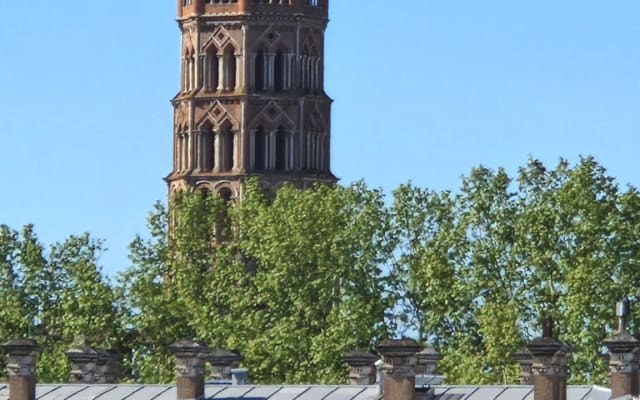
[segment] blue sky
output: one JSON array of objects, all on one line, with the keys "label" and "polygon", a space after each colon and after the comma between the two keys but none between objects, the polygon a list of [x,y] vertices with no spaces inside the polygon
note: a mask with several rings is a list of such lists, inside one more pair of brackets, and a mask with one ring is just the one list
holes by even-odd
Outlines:
[{"label": "blue sky", "polygon": [[[475,165],[502,166],[513,172],[532,155],[551,165],[563,156],[575,162],[580,155],[594,155],[621,184],[640,185],[640,18],[640,2],[634,0],[604,1],[408,0],[403,2],[375,0],[331,0],[331,21],[327,31],[326,90],[334,100],[332,132],[333,171],[345,184],[363,177],[369,185],[389,191],[407,180],[436,189],[457,189],[461,177]],[[114,0],[102,2],[33,0],[26,2],[0,0],[0,88],[0,168],[4,173],[0,198],[0,222],[16,228],[32,222],[44,243],[62,240],[69,234],[87,232],[104,239],[109,250],[100,260],[109,275],[128,266],[126,247],[136,233],[145,233],[145,219],[154,202],[166,198],[166,187],[162,179],[171,169],[172,110],[168,100],[178,91],[179,41],[174,0]]]}]

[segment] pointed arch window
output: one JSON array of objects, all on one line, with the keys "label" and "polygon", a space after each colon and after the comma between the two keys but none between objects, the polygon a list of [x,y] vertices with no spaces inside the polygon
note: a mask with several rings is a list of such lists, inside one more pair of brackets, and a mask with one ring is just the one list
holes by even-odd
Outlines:
[{"label": "pointed arch window", "polygon": [[233,169],[235,161],[235,153],[234,134],[230,127],[226,126],[221,130],[220,137],[221,158],[220,163],[220,171],[230,171]]},{"label": "pointed arch window", "polygon": [[265,51],[261,49],[257,51],[255,61],[255,68],[254,72],[255,82],[255,91],[264,91],[266,82],[265,81],[265,69],[266,65],[265,60]]},{"label": "pointed arch window", "polygon": [[276,171],[283,171],[287,169],[287,152],[288,148],[287,143],[287,133],[283,127],[279,127],[275,134],[275,164],[274,166]]},{"label": "pointed arch window", "polygon": [[199,136],[197,153],[199,162],[198,168],[203,171],[210,171],[214,169],[215,163],[215,134],[211,124],[208,122],[201,127]]},{"label": "pointed arch window", "polygon": [[274,86],[276,91],[282,91],[285,87],[285,56],[283,50],[278,50],[275,56],[274,67]]},{"label": "pointed arch window", "polygon": [[217,89],[219,78],[219,65],[217,53],[217,50],[215,46],[210,46],[206,52],[206,74],[205,83],[207,90],[215,91]]},{"label": "pointed arch window", "polygon": [[254,169],[257,171],[264,171],[267,167],[267,136],[263,126],[259,126],[254,135]]},{"label": "pointed arch window", "polygon": [[235,90],[236,84],[237,63],[236,62],[235,50],[233,46],[229,46],[225,49],[223,57],[224,61],[223,63],[224,67],[224,91],[231,91]]}]

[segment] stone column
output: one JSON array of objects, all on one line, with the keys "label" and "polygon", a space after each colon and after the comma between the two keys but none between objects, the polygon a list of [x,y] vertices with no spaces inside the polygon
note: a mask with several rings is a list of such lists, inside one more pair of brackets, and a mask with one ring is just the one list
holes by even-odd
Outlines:
[{"label": "stone column", "polygon": [[527,350],[532,354],[532,370],[534,390],[534,400],[566,400],[566,387],[568,370],[567,366],[571,355],[572,348],[565,343],[557,339],[552,337],[552,323],[547,319],[545,326],[543,337],[536,338],[530,344],[526,346]]},{"label": "stone column", "polygon": [[236,61],[236,73],[235,86],[232,90],[239,91],[243,86],[244,88],[243,80],[244,82],[244,75],[242,72],[244,69],[242,65],[242,56],[241,54],[237,54],[235,55]]},{"label": "stone column", "polygon": [[187,339],[183,339],[177,341],[169,347],[169,351],[175,356],[175,371],[177,380],[176,384],[177,388],[177,400],[200,400],[204,399],[204,380],[205,358],[209,354],[209,349],[203,342]]},{"label": "stone column", "polygon": [[40,353],[42,349],[35,340],[29,339],[19,339],[17,340],[12,340],[2,345],[2,347],[7,357],[7,367],[9,374],[9,398],[13,400],[35,400],[36,377],[37,373],[36,364]]},{"label": "stone column", "polygon": [[379,344],[377,348],[381,355],[384,363],[382,368],[384,372],[383,395],[383,400],[415,400],[415,377],[414,368],[417,361],[417,357],[416,353],[421,350],[421,346],[415,341],[411,339],[402,339],[400,340],[386,340]]},{"label": "stone column", "polygon": [[521,385],[532,385],[533,381],[531,372],[532,372],[533,357],[531,353],[525,348],[520,351],[515,353],[514,357],[518,362],[520,366],[520,372],[519,376]]},{"label": "stone column", "polygon": [[630,312],[629,300],[625,299],[618,303],[616,309],[616,314],[619,319],[619,326],[617,331],[611,336],[604,340],[604,345],[608,348],[609,354],[609,366],[610,382],[612,393],[612,398],[617,398],[629,395],[634,396],[638,396],[639,392],[638,375],[639,368],[638,355],[638,348],[640,345],[640,341],[634,337],[627,331],[626,320]]},{"label": "stone column", "polygon": [[224,55],[217,55],[218,61],[218,82],[216,90],[219,91],[224,91],[225,89],[226,69],[225,71]]},{"label": "stone column", "polygon": [[343,360],[348,364],[350,369],[349,375],[350,385],[372,385],[376,383],[376,374],[377,370],[375,364],[379,357],[372,353],[355,351],[343,355]]},{"label": "stone column", "polygon": [[215,381],[220,381],[229,382],[232,378],[231,370],[238,368],[243,358],[239,353],[221,349],[213,349],[208,355],[206,360],[211,364],[211,374],[209,379]]},{"label": "stone column", "polygon": [[95,376],[98,358],[98,354],[96,351],[83,341],[74,346],[65,353],[71,365],[70,379],[71,383],[78,383],[91,384],[95,382]]}]

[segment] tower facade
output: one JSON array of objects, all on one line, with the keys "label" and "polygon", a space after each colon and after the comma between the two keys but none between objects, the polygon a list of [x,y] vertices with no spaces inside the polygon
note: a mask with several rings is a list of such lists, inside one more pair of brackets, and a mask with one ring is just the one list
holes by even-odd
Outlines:
[{"label": "tower facade", "polygon": [[181,88],[173,100],[174,120],[173,170],[167,178],[170,192],[188,189],[198,189],[229,198],[239,197],[243,180],[257,175],[264,185],[273,190],[286,181],[302,188],[314,183],[332,183],[337,180],[330,171],[330,118],[331,100],[324,91],[324,34],[328,20],[328,0],[178,0],[178,22],[181,33]]}]

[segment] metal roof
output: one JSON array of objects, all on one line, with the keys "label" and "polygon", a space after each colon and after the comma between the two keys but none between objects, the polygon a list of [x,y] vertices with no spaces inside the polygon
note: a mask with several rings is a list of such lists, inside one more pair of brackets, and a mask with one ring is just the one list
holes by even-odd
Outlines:
[{"label": "metal roof", "polygon": [[[336,385],[247,385],[240,386],[207,385],[205,391],[205,399],[235,400],[379,400],[378,386]],[[176,389],[174,385],[82,385],[60,384],[38,384],[36,390],[36,399],[41,400],[176,400]],[[457,386],[439,385],[433,387],[436,400],[533,400],[533,386]],[[611,393],[609,389],[597,386],[569,386],[567,390],[567,400],[610,400]],[[7,384],[0,384],[0,400],[8,400],[9,391]]]}]

